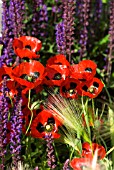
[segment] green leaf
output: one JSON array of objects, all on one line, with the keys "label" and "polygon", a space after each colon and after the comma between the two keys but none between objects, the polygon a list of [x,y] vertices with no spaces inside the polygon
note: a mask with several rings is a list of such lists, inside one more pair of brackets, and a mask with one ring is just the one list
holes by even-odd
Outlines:
[{"label": "green leaf", "polygon": [[95,53],[99,47],[107,43],[108,43],[109,39],[109,35],[107,35],[104,37],[97,43],[96,44],[92,51],[92,53]]},{"label": "green leaf", "polygon": [[102,0],[102,3],[107,3],[109,1],[107,0]]},{"label": "green leaf", "polygon": [[99,41],[99,45],[102,45],[108,42],[109,40],[109,35],[107,35]]}]

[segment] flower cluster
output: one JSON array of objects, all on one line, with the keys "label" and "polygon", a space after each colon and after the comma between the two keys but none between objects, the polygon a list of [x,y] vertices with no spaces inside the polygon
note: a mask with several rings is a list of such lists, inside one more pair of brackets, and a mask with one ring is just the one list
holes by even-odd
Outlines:
[{"label": "flower cluster", "polygon": [[[43,85],[52,86],[56,86],[60,87],[60,94],[65,97],[68,98],[73,98],[77,99],[78,95],[84,96],[87,96],[91,98],[93,98],[97,97],[100,92],[101,92],[103,87],[103,83],[97,78],[95,77],[97,65],[93,61],[89,60],[83,60],[81,61],[77,64],[69,65],[71,64],[67,61],[65,56],[61,54],[54,56],[47,60],[47,63],[45,68],[39,61],[36,60],[41,56],[36,53],[41,49],[42,43],[41,45],[41,41],[36,38],[28,36],[22,36],[22,37],[14,39],[13,44],[14,51],[19,58],[21,59],[20,62],[15,64],[11,67],[9,67],[3,66],[4,69],[11,70],[6,72],[10,77],[12,81],[17,83],[16,86],[21,85],[22,91],[22,93],[26,94],[28,90],[33,89],[37,90],[37,92],[41,91],[43,89]],[[28,58],[29,62],[22,62],[27,60]]]},{"label": "flower cluster", "polygon": [[[49,87],[58,86],[60,90],[61,95],[66,98],[77,99],[79,95],[83,96],[87,96],[91,98],[95,98],[101,91],[103,87],[103,83],[99,79],[95,77],[97,65],[93,61],[89,60],[84,60],[76,64],[70,65],[65,56],[61,54],[54,56],[47,60],[46,67],[44,67],[37,59],[41,56],[37,53],[42,47],[41,41],[36,38],[28,36],[22,36],[22,37],[14,39],[13,44],[14,51],[20,59],[19,63],[14,64],[12,67],[7,67],[5,64],[1,69],[1,73],[0,77],[2,82],[2,76],[7,74],[8,78],[7,80],[8,94],[10,97],[14,97],[18,93],[17,88],[21,88],[23,96],[28,93],[28,90],[33,89],[38,93],[43,89],[43,85],[47,85]],[[40,108],[39,114],[35,109],[32,117],[30,110],[26,107],[24,107],[23,112],[24,113],[23,120],[23,131],[26,132],[26,129],[29,125],[30,119],[32,122],[30,129],[31,130],[30,134],[35,137],[39,138],[46,137],[48,131],[51,131],[54,138],[58,138],[60,135],[57,134],[58,128],[61,124],[56,117],[53,117],[51,112],[44,109]],[[23,104],[26,97],[23,97]]]}]

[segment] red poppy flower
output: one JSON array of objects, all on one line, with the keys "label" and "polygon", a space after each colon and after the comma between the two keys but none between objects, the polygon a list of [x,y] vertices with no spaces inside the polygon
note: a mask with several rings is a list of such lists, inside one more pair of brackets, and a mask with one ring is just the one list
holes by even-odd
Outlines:
[{"label": "red poppy flower", "polygon": [[92,80],[96,73],[96,70],[97,66],[93,61],[89,60],[84,60],[80,62],[78,63],[80,64],[75,64],[70,67],[70,73],[71,71],[70,77],[73,78],[80,80],[81,82],[85,82],[91,80]]},{"label": "red poppy flower", "polygon": [[25,87],[25,92],[30,89],[35,88],[42,83],[42,81],[44,77],[44,67],[40,62],[36,61],[30,61],[32,62],[28,62],[22,63],[15,68],[13,69],[12,74],[13,77],[15,81],[16,81],[20,84]]},{"label": "red poppy flower", "polygon": [[60,89],[60,93],[63,97],[68,98],[70,98],[77,99],[78,95],[77,87],[81,84],[80,83],[78,80],[72,78],[68,78],[61,84]]},{"label": "red poppy flower", "polygon": [[97,153],[98,159],[103,159],[106,155],[106,151],[104,147],[96,143],[92,143],[91,147],[90,144],[86,142],[82,144],[82,157],[92,159],[96,150],[97,150]]},{"label": "red poppy flower", "polygon": [[60,136],[60,134],[58,134],[58,126],[61,126],[61,124],[60,120],[49,111],[45,110],[41,111],[38,115],[33,121],[31,127],[31,135],[36,138],[45,138],[47,137],[49,133],[51,133],[53,138],[59,138]]},{"label": "red poppy flower", "polygon": [[87,96],[91,98],[93,98],[97,97],[102,90],[104,86],[102,82],[97,78],[94,77],[92,80],[93,81],[85,82],[81,83],[79,87],[78,85],[78,93],[82,96]]},{"label": "red poppy flower", "polygon": [[67,69],[65,65],[65,68],[63,64],[63,66],[61,65],[52,65],[48,67],[47,66],[45,70],[46,74],[45,78],[43,83],[47,85],[52,86],[57,85],[55,86],[60,86],[61,84],[66,78],[67,77],[69,76],[69,71],[68,67]]},{"label": "red poppy flower", "polygon": [[71,160],[70,165],[73,169],[74,170],[82,170],[83,167],[90,167],[91,165],[91,161],[84,158],[73,158],[75,159]]},{"label": "red poppy flower", "polygon": [[37,52],[41,49],[42,45],[40,40],[34,37],[28,36],[22,36],[18,38],[15,38],[13,42],[13,47],[16,54],[17,55],[22,58],[27,57],[31,59],[34,58],[38,58],[41,56],[37,55]]},{"label": "red poppy flower", "polygon": [[70,65],[71,64],[67,61],[65,56],[61,54],[59,54],[55,56],[48,59],[47,61],[47,65],[45,66],[58,65],[66,65],[68,68]]}]

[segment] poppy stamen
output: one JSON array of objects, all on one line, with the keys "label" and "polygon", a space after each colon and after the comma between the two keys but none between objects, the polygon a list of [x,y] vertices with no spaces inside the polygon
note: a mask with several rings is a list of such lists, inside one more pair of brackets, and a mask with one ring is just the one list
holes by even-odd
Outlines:
[{"label": "poppy stamen", "polygon": [[45,126],[45,130],[48,132],[51,132],[53,129],[53,125],[52,124],[48,124]]}]

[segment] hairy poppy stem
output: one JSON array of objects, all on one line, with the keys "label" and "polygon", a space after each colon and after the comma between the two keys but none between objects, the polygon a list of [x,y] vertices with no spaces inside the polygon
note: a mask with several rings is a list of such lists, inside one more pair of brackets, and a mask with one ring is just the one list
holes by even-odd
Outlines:
[{"label": "hairy poppy stem", "polygon": [[33,112],[30,107],[30,100],[31,90],[29,90],[28,105],[28,108],[31,112],[31,118],[29,124],[25,133],[25,136],[27,134],[30,128],[33,118]]}]

